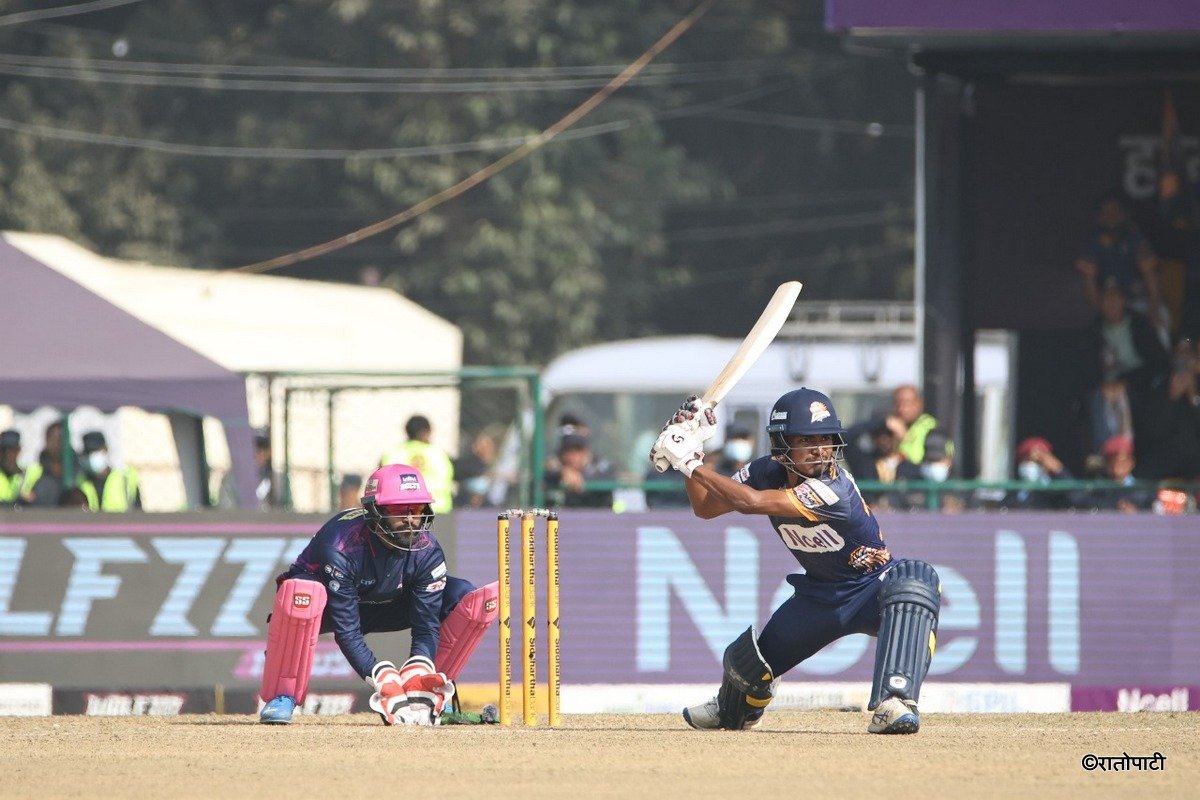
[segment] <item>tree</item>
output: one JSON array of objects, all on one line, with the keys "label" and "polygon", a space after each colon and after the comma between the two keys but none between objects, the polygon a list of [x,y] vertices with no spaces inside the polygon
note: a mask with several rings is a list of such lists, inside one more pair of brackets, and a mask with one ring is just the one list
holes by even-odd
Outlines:
[{"label": "tree", "polygon": [[[62,23],[0,28],[0,42],[20,69],[0,81],[0,114],[21,129],[0,137],[0,225],[61,233],[109,254],[210,268],[240,266],[329,240],[407,208],[471,174],[577,105],[683,16],[694,3],[580,2],[573,0],[432,0],[413,5],[370,0],[303,0],[286,4],[256,0],[159,0],[81,16]],[[778,280],[794,277],[798,262],[859,266],[851,291],[880,283],[872,252],[904,260],[903,246],[884,247],[887,225],[877,224],[864,246],[858,229],[806,230],[804,216],[859,213],[857,205],[803,203],[841,184],[877,192],[881,183],[904,185],[894,154],[866,137],[800,135],[776,118],[804,114],[865,119],[872,102],[863,76],[820,30],[819,3],[724,0],[634,82],[561,137],[476,189],[398,228],[325,257],[282,270],[282,274],[352,282],[372,274],[464,328],[469,363],[542,363],[564,349],[604,338],[693,330],[740,333]],[[64,140],[62,132],[108,135],[106,142]],[[754,225],[796,226],[800,233],[756,233]],[[331,151],[359,151],[357,157],[323,158]],[[904,225],[903,201],[896,201],[895,225]]]}]

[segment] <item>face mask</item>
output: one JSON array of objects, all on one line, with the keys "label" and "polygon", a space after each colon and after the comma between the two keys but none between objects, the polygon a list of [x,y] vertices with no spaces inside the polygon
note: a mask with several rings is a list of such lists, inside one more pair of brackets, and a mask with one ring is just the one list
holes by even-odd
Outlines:
[{"label": "face mask", "polygon": [[948,478],[950,470],[950,465],[943,462],[935,462],[921,465],[921,473],[926,480],[937,482],[944,482]]},{"label": "face mask", "polygon": [[1019,464],[1017,470],[1019,478],[1023,481],[1028,482],[1041,482],[1045,476],[1043,469],[1039,464],[1031,461],[1026,461]]},{"label": "face mask", "polygon": [[107,454],[101,451],[95,451],[87,455],[87,463],[90,473],[97,474],[105,470],[109,465]]},{"label": "face mask", "polygon": [[735,439],[727,441],[724,447],[724,454],[731,460],[740,462],[747,461],[751,458],[753,451],[753,444],[748,440]]}]

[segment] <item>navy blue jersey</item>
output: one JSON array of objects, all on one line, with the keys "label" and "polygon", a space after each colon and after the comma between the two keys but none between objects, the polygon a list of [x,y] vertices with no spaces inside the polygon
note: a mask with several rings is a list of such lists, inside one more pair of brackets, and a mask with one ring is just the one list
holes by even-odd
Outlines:
[{"label": "navy blue jersey", "polygon": [[[839,602],[863,583],[877,577],[893,560],[885,545],[877,520],[864,502],[851,474],[838,466],[832,466],[821,478],[810,478],[786,491],[797,513],[791,516],[769,516],[770,521],[780,538],[804,569],[808,580],[796,585],[798,589],[831,602]],[[787,470],[769,457],[760,457],[741,469],[733,478],[758,490],[785,489],[787,485]]]},{"label": "navy blue jersey", "polygon": [[425,532],[419,549],[400,551],[385,546],[371,530],[367,514],[363,508],[340,512],[325,523],[283,577],[296,577],[319,581],[327,587],[328,602],[324,615],[325,621],[331,622],[335,640],[348,661],[360,676],[367,677],[377,660],[363,638],[360,606],[388,604],[398,601],[411,624],[412,646],[410,654],[434,658],[439,640],[439,612],[447,576],[447,566],[442,548],[430,532]]}]

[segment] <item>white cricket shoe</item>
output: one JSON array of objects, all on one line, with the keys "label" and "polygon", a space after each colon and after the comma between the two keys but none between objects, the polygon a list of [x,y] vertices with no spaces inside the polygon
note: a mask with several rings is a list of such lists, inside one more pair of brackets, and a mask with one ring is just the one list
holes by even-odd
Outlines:
[{"label": "white cricket shoe", "polygon": [[920,725],[919,716],[916,703],[910,700],[904,700],[895,696],[889,696],[874,709],[872,719],[868,727],[868,733],[885,734],[910,734],[918,732]]},{"label": "white cricket shoe", "polygon": [[[683,709],[682,713],[685,720],[692,728],[700,730],[716,730],[721,728],[717,698],[715,697],[703,703]],[[761,712],[759,717],[747,721],[743,729],[751,729],[757,727],[762,721]]]},{"label": "white cricket shoe", "polygon": [[683,709],[683,718],[692,728],[700,730],[714,730],[720,728],[719,715],[719,709],[716,696],[708,701]]}]

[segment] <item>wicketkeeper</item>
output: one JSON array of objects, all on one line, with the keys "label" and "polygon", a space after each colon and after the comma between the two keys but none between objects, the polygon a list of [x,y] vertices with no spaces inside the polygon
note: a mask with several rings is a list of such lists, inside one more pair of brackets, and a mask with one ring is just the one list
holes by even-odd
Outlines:
[{"label": "wicketkeeper", "polygon": [[[391,463],[376,470],[365,483],[362,507],[340,511],[323,525],[287,571],[277,578],[278,589],[268,627],[267,653],[260,696],[265,703],[259,718],[263,724],[289,724],[296,706],[305,700],[318,634],[331,632],[350,665],[375,691],[369,703],[386,724],[435,725],[454,694],[454,682],[497,614],[498,583],[477,589],[466,580],[449,576],[443,550],[431,531],[433,498],[419,470],[407,465]],[[377,658],[364,640],[364,634],[411,629],[410,657],[399,666]]]},{"label": "wicketkeeper", "polygon": [[703,464],[703,444],[715,433],[715,413],[690,397],[663,430],[650,455],[660,472],[669,465],[683,474],[690,503],[697,516],[707,520],[733,511],[767,516],[779,536],[806,572],[787,576],[795,593],[775,610],[759,636],[753,625],[728,646],[723,657],[724,676],[716,698],[683,710],[684,720],[694,728],[740,730],[757,725],[774,695],[779,677],[835,640],[857,632],[878,637],[873,683],[868,708],[873,711],[869,733],[905,734],[919,731],[917,700],[934,651],[941,587],[935,570],[923,561],[895,560],[886,547],[877,521],[864,501],[852,476],[837,463],[845,446],[845,432],[827,395],[804,387],[783,395],[773,406],[766,430],[770,437],[771,453],[744,466],[731,480]]}]

